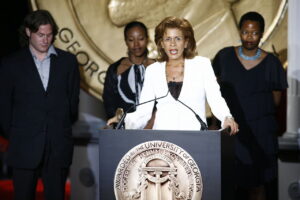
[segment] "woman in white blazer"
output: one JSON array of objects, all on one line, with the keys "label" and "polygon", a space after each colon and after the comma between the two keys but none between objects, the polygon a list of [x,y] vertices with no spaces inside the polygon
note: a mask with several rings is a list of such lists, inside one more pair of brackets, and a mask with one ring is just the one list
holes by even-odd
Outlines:
[{"label": "woman in white blazer", "polygon": [[[167,17],[155,28],[155,42],[158,48],[158,61],[149,66],[146,70],[144,83],[140,98],[140,102],[145,102],[156,98],[156,107],[157,109],[153,129],[166,130],[201,130],[201,125],[195,114],[197,114],[206,123],[205,112],[205,100],[207,99],[214,115],[222,122],[222,127],[231,127],[231,134],[235,134],[238,130],[238,126],[232,117],[226,103],[222,97],[209,59],[200,56],[196,56],[196,41],[195,43],[193,28],[187,20],[174,17]],[[125,129],[142,129],[151,117],[153,108],[155,101],[154,101],[137,106],[136,111],[132,113],[128,113],[125,119]]]}]

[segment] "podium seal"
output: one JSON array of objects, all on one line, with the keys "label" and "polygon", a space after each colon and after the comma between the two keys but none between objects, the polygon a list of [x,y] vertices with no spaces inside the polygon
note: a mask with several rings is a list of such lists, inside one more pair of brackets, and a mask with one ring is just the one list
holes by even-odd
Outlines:
[{"label": "podium seal", "polygon": [[114,191],[117,200],[178,200],[200,200],[202,196],[203,186],[201,173],[196,163],[189,153],[175,144],[164,141],[150,141],[138,145],[133,148],[123,156],[115,172],[114,183]]}]

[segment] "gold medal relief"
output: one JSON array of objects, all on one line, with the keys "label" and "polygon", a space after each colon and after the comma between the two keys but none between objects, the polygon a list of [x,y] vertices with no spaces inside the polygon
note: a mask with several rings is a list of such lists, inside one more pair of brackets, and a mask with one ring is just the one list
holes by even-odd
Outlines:
[{"label": "gold medal relief", "polygon": [[123,157],[119,163],[115,173],[114,186],[115,195],[117,200],[200,200],[202,195],[203,187],[201,173],[195,161],[185,150],[175,144],[164,141],[150,141],[138,145],[133,148]]},{"label": "gold medal relief", "polygon": [[154,30],[156,25],[164,18],[171,15],[185,18],[190,21],[194,28],[198,54],[206,57],[213,58],[218,51],[224,47],[238,45],[240,44],[237,22],[243,14],[249,11],[256,11],[260,13],[264,16],[266,24],[265,32],[260,45],[264,49],[277,54],[282,62],[286,62],[287,32],[287,0],[212,0],[210,1],[204,0],[99,0],[31,0],[32,9],[44,9],[49,10],[54,17],[59,27],[59,33],[55,43],[56,46],[75,54],[79,62],[81,71],[81,87],[89,93],[97,98],[102,99],[103,87],[106,71],[109,65],[117,60],[121,57],[126,56],[127,48],[124,41],[123,31],[126,24],[134,20],[142,21],[149,29],[150,41],[148,47],[149,53],[149,57],[155,58],[157,54],[154,39]]}]

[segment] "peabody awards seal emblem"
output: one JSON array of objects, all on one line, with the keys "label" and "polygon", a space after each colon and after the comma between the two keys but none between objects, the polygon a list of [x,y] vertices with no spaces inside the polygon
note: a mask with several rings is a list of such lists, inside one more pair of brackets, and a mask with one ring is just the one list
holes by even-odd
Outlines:
[{"label": "peabody awards seal emblem", "polygon": [[138,145],[133,148],[123,157],[119,163],[115,173],[114,186],[115,195],[117,200],[200,200],[202,196],[203,187],[201,174],[196,162],[193,159],[185,150],[175,144],[164,141],[150,141]]}]

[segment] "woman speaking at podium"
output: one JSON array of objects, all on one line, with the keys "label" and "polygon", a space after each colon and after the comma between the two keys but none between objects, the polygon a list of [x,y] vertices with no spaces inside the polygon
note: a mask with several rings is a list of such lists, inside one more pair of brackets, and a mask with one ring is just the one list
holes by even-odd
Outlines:
[{"label": "woman speaking at podium", "polygon": [[[139,104],[136,107],[136,111],[132,113],[127,113],[125,120],[125,129],[142,129],[151,117],[153,108],[155,101],[157,102],[156,106],[157,110],[153,127],[153,129],[166,130],[203,130],[206,122],[205,115],[205,100],[206,98],[214,114],[222,123],[222,127],[231,127],[231,134],[235,134],[238,130],[238,126],[232,117],[225,101],[221,95],[220,90],[209,59],[200,56],[196,56],[196,45],[193,28],[187,20],[175,17],[166,17],[155,29],[155,41],[158,51],[158,61],[148,66],[146,70],[143,88],[141,92]],[[109,119],[108,124],[113,121]]]}]

